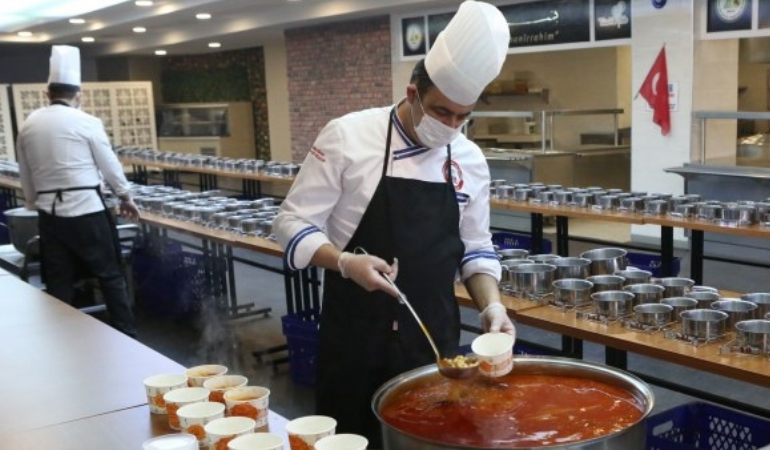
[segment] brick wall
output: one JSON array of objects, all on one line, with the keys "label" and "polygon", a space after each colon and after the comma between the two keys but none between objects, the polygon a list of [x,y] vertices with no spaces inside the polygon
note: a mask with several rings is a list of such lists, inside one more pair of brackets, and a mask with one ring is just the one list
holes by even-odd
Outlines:
[{"label": "brick wall", "polygon": [[387,16],[288,30],[285,34],[288,66],[288,78],[291,132],[292,136],[292,155],[295,162],[302,161],[318,133],[329,120],[353,111],[373,107],[386,106],[392,102],[392,83],[390,22]]},{"label": "brick wall", "polygon": [[[192,55],[162,58],[161,74],[170,72],[187,71],[192,73],[209,70],[213,73],[225,74],[229,72],[218,69],[242,68],[248,80],[247,95],[253,106],[255,136],[256,158],[265,159],[270,159],[270,148],[268,115],[266,91],[264,50],[261,46],[242,50],[227,51],[201,55]],[[242,100],[238,98],[216,98],[218,89],[223,88],[222,84],[228,83],[227,79],[220,80],[206,80],[206,84],[202,83],[199,90],[182,99],[174,97],[173,102],[209,102]],[[166,103],[172,100],[163,98]]]}]

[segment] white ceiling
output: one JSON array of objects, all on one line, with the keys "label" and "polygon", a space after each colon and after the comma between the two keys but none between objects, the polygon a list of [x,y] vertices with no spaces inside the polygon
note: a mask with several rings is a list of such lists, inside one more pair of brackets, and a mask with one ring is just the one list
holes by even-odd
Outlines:
[{"label": "white ceiling", "polygon": [[[132,0],[121,3],[75,16],[86,20],[86,24],[71,24],[68,17],[44,17],[31,8],[24,23],[14,25],[0,21],[0,42],[60,44],[78,45],[85,53],[95,56],[127,54],[148,55],[159,49],[167,50],[168,55],[204,53],[259,46],[274,34],[288,28],[393,13],[407,13],[411,11],[425,11],[430,8],[455,9],[460,0],[209,0],[155,0],[152,7],[137,7]],[[26,2],[22,0],[0,0],[6,6],[0,5],[0,17],[8,17],[10,2]],[[213,18],[206,20],[195,19],[197,13],[210,13]],[[85,35],[95,38],[94,44],[80,42]],[[31,31],[32,37],[18,37],[18,31]],[[147,31],[141,34],[132,32],[133,27],[145,27]],[[221,42],[221,48],[208,48],[208,42]],[[101,4],[116,3],[116,0],[101,0]],[[44,2],[44,0],[25,0],[34,2]],[[56,0],[57,5],[64,0]]]}]

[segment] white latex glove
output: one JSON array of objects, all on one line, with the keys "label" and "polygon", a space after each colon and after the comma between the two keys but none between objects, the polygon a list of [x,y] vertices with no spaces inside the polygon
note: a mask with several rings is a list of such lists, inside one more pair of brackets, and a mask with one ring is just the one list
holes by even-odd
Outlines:
[{"label": "white latex glove", "polygon": [[355,254],[347,252],[342,252],[338,260],[338,267],[343,278],[349,278],[369,292],[376,290],[381,290],[395,297],[398,295],[396,290],[383,278],[382,274],[387,274],[391,280],[395,282],[398,272],[398,260],[394,257],[394,263],[390,266],[383,259],[367,254]]},{"label": "white latex glove", "polygon": [[491,303],[479,314],[482,326],[485,332],[501,332],[509,334],[515,338],[516,336],[515,327],[507,314],[505,306],[500,303]]}]

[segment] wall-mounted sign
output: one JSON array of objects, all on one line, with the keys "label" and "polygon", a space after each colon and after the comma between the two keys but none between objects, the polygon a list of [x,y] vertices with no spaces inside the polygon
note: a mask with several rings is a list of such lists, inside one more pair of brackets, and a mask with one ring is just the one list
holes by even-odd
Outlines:
[{"label": "wall-mounted sign", "polygon": [[423,15],[419,17],[407,18],[402,19],[401,29],[402,31],[402,55],[406,57],[413,56],[425,55],[427,51],[426,40],[426,34],[425,19]]},{"label": "wall-mounted sign", "polygon": [[595,34],[595,40],[619,39],[631,37],[631,11],[630,2],[622,0],[594,0]]},{"label": "wall-mounted sign", "polygon": [[429,48],[433,46],[433,44],[437,38],[439,33],[444,30],[454,15],[454,13],[444,13],[446,14],[430,15],[428,17],[428,36]]},{"label": "wall-mounted sign", "polygon": [[498,7],[508,20],[511,33],[511,48],[520,47],[546,45],[590,41],[590,5],[588,1],[552,0],[542,1],[503,6]]},{"label": "wall-mounted sign", "polygon": [[770,0],[758,0],[758,28],[763,29],[770,28]]},{"label": "wall-mounted sign", "polygon": [[750,30],[752,17],[752,0],[709,0],[708,7],[707,32],[716,32],[742,30]]}]

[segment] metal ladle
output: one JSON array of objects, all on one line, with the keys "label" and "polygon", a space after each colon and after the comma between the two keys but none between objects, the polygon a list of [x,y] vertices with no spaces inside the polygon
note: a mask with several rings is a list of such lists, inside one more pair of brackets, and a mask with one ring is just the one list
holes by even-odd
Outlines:
[{"label": "metal ladle", "polygon": [[468,360],[469,365],[466,367],[456,367],[441,357],[434,341],[428,330],[406,297],[390,278],[386,273],[380,273],[397,292],[399,301],[406,306],[419,325],[424,334],[428,340],[436,357],[436,362],[440,373],[445,377],[455,379],[463,379],[471,377],[478,371],[479,365],[478,360]]}]

